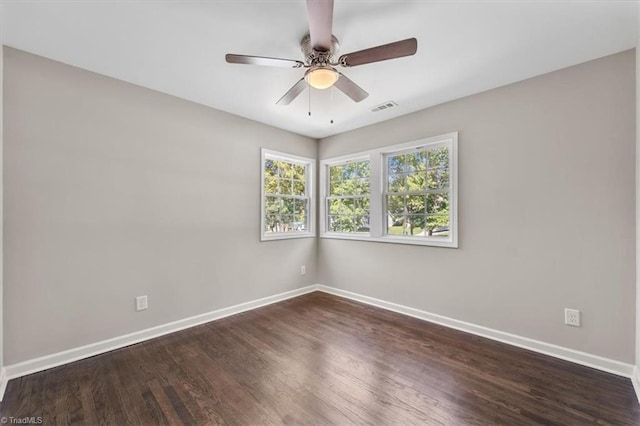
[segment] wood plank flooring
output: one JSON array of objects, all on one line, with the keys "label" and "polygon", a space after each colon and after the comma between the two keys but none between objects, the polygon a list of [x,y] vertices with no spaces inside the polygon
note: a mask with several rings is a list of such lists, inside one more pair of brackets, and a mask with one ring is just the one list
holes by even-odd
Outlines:
[{"label": "wood plank flooring", "polygon": [[42,417],[44,424],[150,424],[261,424],[490,425],[640,425],[640,408],[629,380],[620,377],[318,292],[293,299],[11,381],[0,409],[0,417]]}]

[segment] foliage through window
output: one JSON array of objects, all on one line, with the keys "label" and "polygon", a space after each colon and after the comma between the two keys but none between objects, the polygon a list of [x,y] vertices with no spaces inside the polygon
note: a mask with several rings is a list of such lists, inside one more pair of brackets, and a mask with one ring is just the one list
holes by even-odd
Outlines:
[{"label": "foliage through window", "polygon": [[312,160],[263,150],[262,223],[262,239],[286,238],[312,235],[312,224],[311,219],[312,207],[311,190]]},{"label": "foliage through window", "polygon": [[392,235],[442,237],[449,236],[450,221],[449,216],[449,150],[446,146],[433,149],[422,149],[407,153],[390,155],[386,155],[386,167],[387,185],[385,197],[387,216],[387,234]]},{"label": "foliage through window", "polygon": [[457,247],[457,132],[445,135],[322,161],[321,178],[323,183],[321,190],[322,237],[371,240],[375,241],[453,247]]},{"label": "foliage through window", "polygon": [[329,194],[326,200],[328,213],[328,227],[331,232],[354,233],[369,233],[369,225],[370,201],[369,197],[370,189],[370,169],[369,160],[348,162],[329,166]]}]

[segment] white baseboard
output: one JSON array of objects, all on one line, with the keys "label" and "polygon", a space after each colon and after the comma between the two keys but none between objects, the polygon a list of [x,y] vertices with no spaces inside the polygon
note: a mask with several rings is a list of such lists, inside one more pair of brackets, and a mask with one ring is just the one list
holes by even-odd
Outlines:
[{"label": "white baseboard", "polygon": [[2,402],[4,395],[8,382],[8,380],[5,373],[5,368],[0,368],[0,402]]},{"label": "white baseboard", "polygon": [[625,377],[630,378],[640,401],[640,372],[633,365],[544,342],[496,330],[398,304],[323,285],[312,285],[210,312],[106,340],[10,365],[0,369],[0,402],[9,380],[110,351],[236,314],[296,297],[315,291],[320,291],[360,302],[423,320],[533,351]]},{"label": "white baseboard", "polygon": [[388,310],[469,333],[501,342],[575,363],[628,378],[632,378],[634,369],[633,365],[591,354],[505,332],[474,324],[413,308],[339,289],[323,285],[318,285],[318,290],[324,292]]},{"label": "white baseboard", "polygon": [[638,401],[640,402],[640,371],[638,367],[639,366],[635,366],[633,370],[633,373],[631,379]]},{"label": "white baseboard", "polygon": [[292,298],[318,290],[316,284],[305,287],[228,307],[158,326],[102,341],[10,365],[2,369],[3,378],[0,399],[3,395],[6,384],[9,380],[96,355],[107,352],[205,323]]}]

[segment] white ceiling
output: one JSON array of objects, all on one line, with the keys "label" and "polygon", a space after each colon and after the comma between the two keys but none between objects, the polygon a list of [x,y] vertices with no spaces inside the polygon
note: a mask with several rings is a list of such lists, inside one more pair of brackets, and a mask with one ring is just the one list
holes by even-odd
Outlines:
[{"label": "white ceiling", "polygon": [[[637,40],[638,4],[634,1],[347,1],[335,0],[333,33],[341,42],[341,54],[410,37],[418,38],[418,51],[415,56],[341,70],[371,94],[365,101],[356,104],[334,88],[332,107],[330,90],[311,92],[311,117],[307,115],[309,98],[306,91],[289,106],[278,106],[274,104],[302,75],[304,70],[226,64],[225,53],[269,56],[302,60],[298,42],[308,30],[305,1],[301,0],[203,1],[22,1],[2,0],[2,27],[4,44],[102,74],[315,138],[320,138],[388,119],[471,94],[635,47]],[[400,105],[389,111],[371,112],[373,107],[391,99]],[[329,123],[332,114],[335,124]]]}]

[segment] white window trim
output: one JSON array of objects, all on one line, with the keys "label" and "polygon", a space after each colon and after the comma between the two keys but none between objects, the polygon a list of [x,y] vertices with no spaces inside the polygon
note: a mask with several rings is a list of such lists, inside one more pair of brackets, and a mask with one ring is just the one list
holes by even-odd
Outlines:
[{"label": "white window trim", "polygon": [[[302,238],[312,238],[316,237],[315,225],[316,221],[315,215],[316,207],[316,200],[314,190],[314,186],[315,166],[316,160],[312,158],[304,157],[263,148],[261,149],[260,180],[261,195],[260,208],[260,241],[267,241]],[[265,175],[265,169],[264,165],[266,159],[280,160],[300,164],[305,166],[305,182],[308,199],[308,230],[304,232],[281,233],[265,234],[266,227],[264,214],[265,206],[265,193],[264,189]]]},{"label": "white window trim", "polygon": [[[342,164],[366,160],[370,160],[370,156],[367,154],[360,153],[352,155],[348,155],[321,161],[320,180],[322,183],[320,199],[320,214],[321,222],[320,227],[321,231],[321,235],[328,234],[333,238],[350,239],[369,239],[371,232],[371,222],[370,225],[370,231],[368,234],[364,233],[347,233],[329,232],[327,229],[327,220],[328,216],[326,211],[327,203],[329,181],[328,178],[328,173],[329,167]],[[371,221],[371,214],[372,208],[371,203],[372,201],[371,190],[369,195],[370,203],[370,212],[369,216]],[[369,176],[370,183],[373,178],[373,176]]]},{"label": "white window trim", "polygon": [[[320,237],[325,238],[368,241],[390,243],[441,247],[458,248],[458,132],[454,132],[446,134],[399,144],[323,160],[320,163]],[[384,162],[387,155],[397,154],[414,150],[419,147],[425,147],[430,146],[446,145],[452,147],[449,158],[450,180],[450,237],[446,239],[439,237],[430,238],[426,237],[409,237],[387,235],[384,223],[386,216],[383,200],[386,170]],[[327,175],[329,166],[350,161],[357,161],[369,158],[371,167],[370,174],[370,234],[337,233],[328,231],[327,226],[326,201],[328,190],[328,182]]]}]

